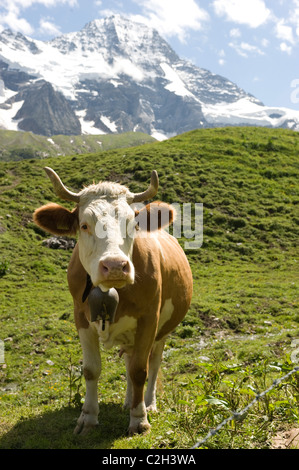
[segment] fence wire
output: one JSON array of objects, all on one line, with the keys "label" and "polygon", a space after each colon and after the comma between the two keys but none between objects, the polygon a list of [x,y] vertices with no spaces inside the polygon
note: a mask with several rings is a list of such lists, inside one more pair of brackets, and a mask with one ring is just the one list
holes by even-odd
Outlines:
[{"label": "fence wire", "polygon": [[232,412],[232,414],[218,425],[217,427],[209,431],[205,438],[195,444],[192,448],[193,449],[197,448],[201,446],[210,438],[214,436],[228,423],[233,420],[237,421],[241,421],[248,410],[257,402],[278,385],[294,373],[299,372],[299,368],[298,366],[279,379],[274,380],[271,386],[267,389],[261,393],[257,393],[254,399],[242,410],[238,412]]}]

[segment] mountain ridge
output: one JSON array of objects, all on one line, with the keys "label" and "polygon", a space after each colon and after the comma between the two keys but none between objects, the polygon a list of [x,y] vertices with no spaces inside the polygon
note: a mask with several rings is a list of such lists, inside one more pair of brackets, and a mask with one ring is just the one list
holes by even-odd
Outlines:
[{"label": "mountain ridge", "polygon": [[[195,66],[191,62],[181,59],[157,31],[141,23],[133,22],[118,15],[89,22],[80,31],[65,34],[46,42],[34,40],[19,33],[15,34],[7,29],[0,34],[0,128],[15,130],[28,130],[49,136],[57,134],[57,130],[66,135],[119,133],[134,131],[146,133],[160,140],[195,129],[231,125],[260,125],[268,127],[284,127],[299,131],[299,112],[283,108],[270,108],[226,78]],[[45,81],[49,84],[44,92],[52,95],[51,101],[45,99],[42,107],[30,107],[29,102],[37,102],[36,95]],[[38,101],[44,101],[40,95]]]}]

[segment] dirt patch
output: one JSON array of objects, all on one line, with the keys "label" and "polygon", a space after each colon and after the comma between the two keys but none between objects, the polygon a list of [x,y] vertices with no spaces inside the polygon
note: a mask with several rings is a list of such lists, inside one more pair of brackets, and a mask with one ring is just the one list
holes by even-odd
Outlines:
[{"label": "dirt patch", "polygon": [[293,429],[286,431],[278,433],[272,440],[272,448],[277,449],[299,449],[299,428],[293,428]]}]

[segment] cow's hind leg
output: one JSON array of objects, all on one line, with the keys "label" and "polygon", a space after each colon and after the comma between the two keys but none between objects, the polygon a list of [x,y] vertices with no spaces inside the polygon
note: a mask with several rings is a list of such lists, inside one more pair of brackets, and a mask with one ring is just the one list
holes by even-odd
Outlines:
[{"label": "cow's hind leg", "polygon": [[149,362],[148,384],[145,396],[145,403],[147,411],[157,411],[156,402],[156,390],[157,378],[162,358],[162,355],[165,343],[165,339],[162,339],[154,344],[150,357]]},{"label": "cow's hind leg", "polygon": [[77,422],[77,425],[74,431],[75,434],[85,434],[92,428],[98,424],[98,414],[99,410],[98,401],[98,381],[101,369],[101,361],[99,347],[99,341],[97,333],[90,325],[88,328],[79,328],[79,335],[83,353],[83,371],[86,383],[86,393],[85,400],[80,417]]},{"label": "cow's hind leg", "polygon": [[147,370],[146,361],[144,361],[140,358],[134,355],[130,357],[129,371],[130,377],[132,384],[132,399],[130,409],[130,414],[129,435],[132,435],[146,432],[150,429],[150,425],[147,419],[147,415],[146,408],[144,400],[144,385],[146,380],[147,374]]},{"label": "cow's hind leg", "polygon": [[126,353],[124,353],[124,357],[126,368],[126,373],[127,385],[126,396],[124,404],[124,408],[130,408],[132,404],[133,392],[133,386],[132,381],[130,377],[129,369],[130,365],[130,356]]}]

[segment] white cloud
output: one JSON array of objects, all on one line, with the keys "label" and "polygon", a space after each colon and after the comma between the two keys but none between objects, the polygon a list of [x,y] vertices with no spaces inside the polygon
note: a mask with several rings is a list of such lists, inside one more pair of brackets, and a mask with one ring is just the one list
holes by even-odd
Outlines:
[{"label": "white cloud", "polygon": [[291,12],[292,12],[291,15],[290,21],[298,25],[299,28],[299,0],[293,0],[293,6]]},{"label": "white cloud", "polygon": [[219,65],[221,66],[225,65],[226,62],[224,58],[226,57],[226,54],[224,50],[225,49],[221,49],[218,53],[219,57],[220,57],[218,61]]},{"label": "white cloud", "polygon": [[78,5],[78,0],[1,0],[1,7],[4,7],[5,9],[14,8],[22,9],[26,9],[34,5],[34,4],[38,4],[43,5],[48,8],[56,6],[65,4],[73,7],[74,6]]},{"label": "white cloud", "polygon": [[229,45],[231,47],[241,56],[247,59],[248,55],[248,54],[263,55],[264,55],[264,52],[256,46],[250,44],[245,42],[242,42],[239,44],[234,43],[230,42]]},{"label": "white cloud", "polygon": [[214,0],[213,5],[215,13],[219,16],[223,16],[229,21],[241,24],[247,25],[253,28],[257,28],[269,20],[271,16],[271,12],[266,6],[264,0]]},{"label": "white cloud", "polygon": [[[286,53],[291,54],[294,47],[298,46],[299,40],[299,0],[280,0],[280,4],[284,6],[284,15],[277,17],[272,10],[270,10],[272,2],[264,0],[213,0],[212,5],[216,15],[227,21],[241,25],[246,25],[252,28],[257,28],[267,23],[271,23],[271,32],[274,37],[279,40],[279,47],[281,51]],[[238,54],[244,57],[254,54],[263,55],[263,49],[268,48],[270,44],[270,37],[265,37],[259,41],[261,48],[245,43],[238,44],[237,39],[241,37],[241,31],[237,26],[230,30],[229,35],[232,40],[229,46],[235,49]]]},{"label": "white cloud", "polygon": [[290,55],[291,55],[294,47],[298,46],[299,40],[299,0],[292,0],[292,4],[289,7],[289,11],[285,18],[276,18],[275,21],[274,33],[277,39],[281,40],[279,47],[281,51]]},{"label": "white cloud", "polygon": [[5,28],[9,28],[15,31],[21,32],[26,35],[30,35],[34,33],[34,29],[30,23],[26,19],[22,17],[22,12],[28,8],[36,4],[42,5],[48,8],[53,7],[60,5],[68,5],[73,7],[78,5],[78,0],[1,0],[0,7],[0,27]]},{"label": "white cloud", "polygon": [[292,51],[292,47],[288,45],[284,42],[283,41],[280,45],[280,49],[282,52],[286,52],[289,56],[290,55]]},{"label": "white cloud", "polygon": [[17,13],[16,13],[12,10],[5,13],[0,14],[0,25],[4,28],[9,28],[12,30],[20,32],[23,34],[28,35],[32,34],[34,30],[27,20],[23,18],[19,18]]},{"label": "white cloud", "polygon": [[269,46],[270,42],[267,38],[263,38],[261,42],[262,46],[266,48],[267,47]]},{"label": "white cloud", "polygon": [[56,36],[61,34],[61,32],[58,26],[57,26],[48,18],[44,18],[40,20],[39,34],[44,35]]},{"label": "white cloud", "polygon": [[295,41],[298,41],[299,37],[299,0],[293,0],[293,5],[291,9],[290,14],[289,22],[294,25],[295,30],[296,32]]},{"label": "white cloud", "polygon": [[[198,3],[194,0],[134,0],[142,9],[142,13],[150,25],[158,30],[161,35],[168,36],[177,36],[181,42],[186,42],[187,34],[188,30],[201,30],[203,26],[209,19],[207,11],[199,7]],[[139,15],[138,19],[141,19]]]},{"label": "white cloud", "polygon": [[239,28],[235,28],[231,29],[229,35],[231,36],[229,37],[238,38],[241,36],[241,32]]},{"label": "white cloud", "polygon": [[277,38],[290,42],[292,44],[294,44],[293,30],[292,27],[285,24],[285,20],[283,19],[282,19],[278,21],[275,28]]}]

